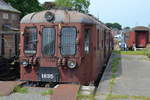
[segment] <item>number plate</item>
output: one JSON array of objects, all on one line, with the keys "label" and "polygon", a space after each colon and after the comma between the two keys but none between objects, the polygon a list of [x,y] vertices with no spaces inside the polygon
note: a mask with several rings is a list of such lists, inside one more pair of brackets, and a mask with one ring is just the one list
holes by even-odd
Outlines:
[{"label": "number plate", "polygon": [[59,77],[60,77],[58,68],[52,67],[43,67],[39,68],[39,73],[38,78],[39,76],[39,81],[48,82],[59,82]]},{"label": "number plate", "polygon": [[52,74],[41,74],[41,76],[44,80],[44,78],[47,79],[53,79],[54,77],[54,75]]}]

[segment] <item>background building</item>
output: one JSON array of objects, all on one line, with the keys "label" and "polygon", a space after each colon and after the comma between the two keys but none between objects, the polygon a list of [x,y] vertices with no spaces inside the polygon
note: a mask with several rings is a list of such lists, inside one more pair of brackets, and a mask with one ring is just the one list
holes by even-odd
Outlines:
[{"label": "background building", "polygon": [[10,4],[8,4],[2,0],[0,0],[0,56],[7,57],[11,57],[15,56],[18,52],[17,50],[18,50],[19,41],[17,41],[19,37],[19,28],[20,18],[20,14],[21,12],[12,7]]}]

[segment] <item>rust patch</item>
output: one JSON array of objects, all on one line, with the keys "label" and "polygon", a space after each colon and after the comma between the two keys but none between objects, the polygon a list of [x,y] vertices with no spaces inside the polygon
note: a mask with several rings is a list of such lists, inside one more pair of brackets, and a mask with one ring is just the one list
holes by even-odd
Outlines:
[{"label": "rust patch", "polygon": [[54,94],[52,95],[50,100],[76,100],[77,98],[77,94],[79,90],[80,86],[80,85],[66,84],[62,84],[64,85],[61,85],[54,89]]},{"label": "rust patch", "polygon": [[0,81],[0,96],[7,96],[11,94],[16,86],[19,85],[23,84],[25,82],[15,81]]}]

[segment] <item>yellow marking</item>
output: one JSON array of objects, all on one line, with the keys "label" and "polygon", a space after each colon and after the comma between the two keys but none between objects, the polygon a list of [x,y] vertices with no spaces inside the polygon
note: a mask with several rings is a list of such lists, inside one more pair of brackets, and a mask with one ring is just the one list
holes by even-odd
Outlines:
[{"label": "yellow marking", "polygon": [[61,24],[57,25],[59,26],[59,29],[61,29]]},{"label": "yellow marking", "polygon": [[21,35],[25,34],[23,33],[25,32],[21,32]]}]

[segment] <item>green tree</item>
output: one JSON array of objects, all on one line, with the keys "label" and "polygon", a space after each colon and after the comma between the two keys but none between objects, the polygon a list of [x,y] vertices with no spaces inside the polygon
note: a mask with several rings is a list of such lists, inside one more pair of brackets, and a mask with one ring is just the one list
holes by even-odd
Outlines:
[{"label": "green tree", "polygon": [[120,30],[122,29],[122,26],[118,23],[106,23],[106,26],[110,28],[116,28]]},{"label": "green tree", "polygon": [[113,24],[111,23],[106,23],[105,25],[110,28],[113,28]]},{"label": "green tree", "polygon": [[128,27],[124,27],[124,29],[130,29],[130,27],[126,26]]},{"label": "green tree", "polygon": [[122,26],[118,23],[113,23],[113,27],[116,28],[118,28],[120,31],[122,28]]},{"label": "green tree", "polygon": [[62,7],[71,8],[76,10],[80,12],[87,13],[88,13],[88,9],[90,5],[90,1],[88,0],[55,0],[56,5],[60,7]]},{"label": "green tree", "polygon": [[21,17],[22,17],[29,13],[34,12],[40,11],[44,9],[41,5],[40,7],[40,2],[39,4],[38,0],[3,0],[8,3],[9,3],[15,8],[20,11],[21,11]]},{"label": "green tree", "polygon": [[72,0],[55,0],[56,6],[63,7],[72,8],[73,5]]}]

